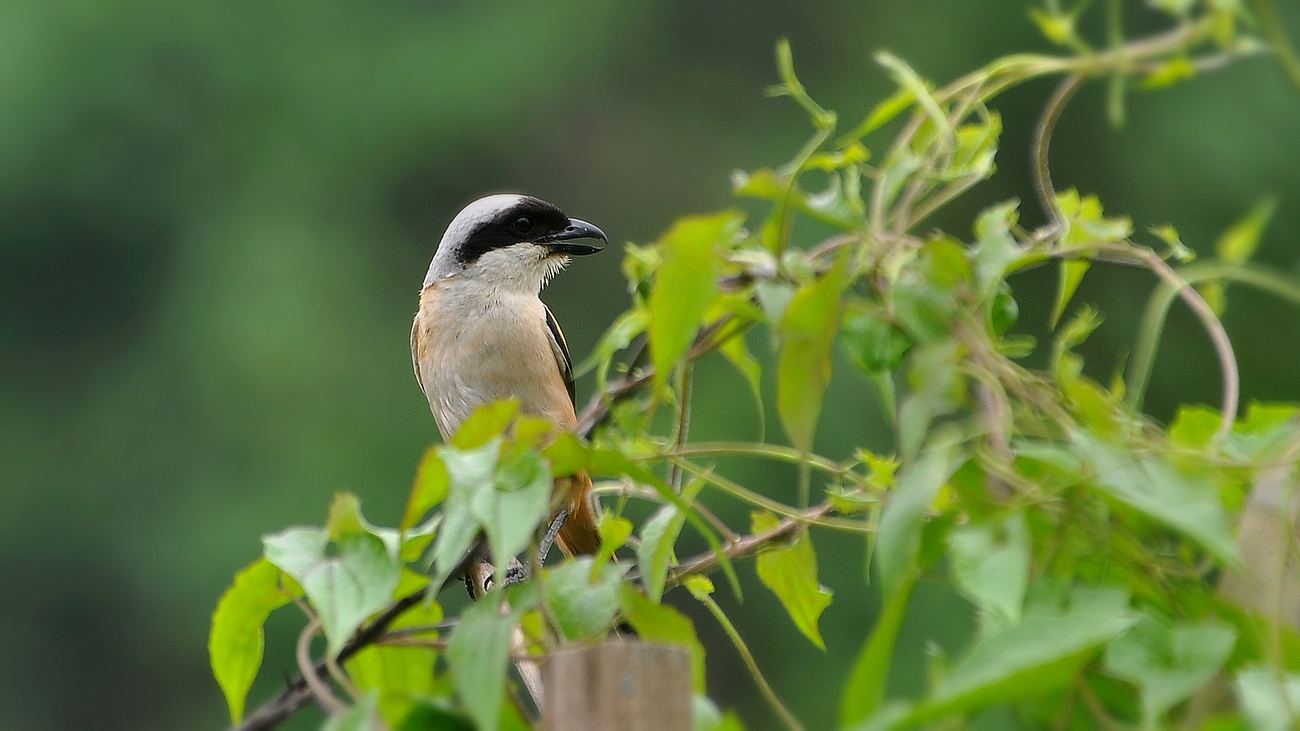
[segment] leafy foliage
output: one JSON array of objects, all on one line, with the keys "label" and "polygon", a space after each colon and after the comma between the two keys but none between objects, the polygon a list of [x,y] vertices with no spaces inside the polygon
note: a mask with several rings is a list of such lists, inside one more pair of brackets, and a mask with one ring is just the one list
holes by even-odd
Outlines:
[{"label": "leafy foliage", "polygon": [[[1135,243],[1131,219],[1106,213],[1098,196],[1053,188],[1045,158],[1052,121],[1082,78],[1109,77],[1111,118],[1121,121],[1127,85],[1165,86],[1253,49],[1234,3],[1156,3],[1179,20],[1164,34],[1123,45],[1119,3],[1110,3],[1112,50],[1096,53],[1078,33],[1077,13],[1051,1],[1031,15],[1047,37],[1075,55],[1010,55],[940,88],[888,53],[876,57],[899,87],[847,135],[834,140],[838,116],[815,102],[797,78],[789,44],[778,45],[779,83],[769,93],[789,97],[808,113],[815,133],[788,164],[734,175],[735,192],[768,208],[751,230],[739,210],[681,218],[652,246],[629,245],[624,265],[633,305],[615,321],[582,370],[595,370],[601,393],[584,415],[590,434],[559,434],[509,401],[481,408],[450,442],[425,454],[398,529],[371,526],[351,496],[338,497],[323,528],[294,528],[265,538],[265,558],[241,573],[213,616],[212,664],[236,720],[261,656],[261,626],[270,612],[300,595],[335,657],[396,599],[429,590],[430,597],[379,629],[380,642],[350,656],[336,681],[356,686],[355,704],[338,704],[328,727],[452,727],[468,719],[484,730],[522,723],[507,667],[564,645],[597,641],[621,623],[648,640],[684,646],[692,654],[694,689],[706,691],[701,629],[662,598],[680,585],[714,617],[787,727],[800,726],[768,686],[739,632],[712,596],[711,571],[722,570],[741,598],[733,562],[753,556],[757,573],[805,637],[824,649],[819,619],[833,596],[820,582],[813,534],[827,529],[864,534],[883,606],[844,685],[839,714],[844,728],[957,727],[986,708],[1008,707],[1026,728],[1200,727],[1212,712],[1267,728],[1289,728],[1300,687],[1300,644],[1269,607],[1228,589],[1229,579],[1255,569],[1235,531],[1264,488],[1289,495],[1300,450],[1296,406],[1254,406],[1238,421],[1235,361],[1219,320],[1226,282],[1245,280],[1300,301],[1300,287],[1246,271],[1275,204],[1268,198],[1219,238],[1217,269],[1192,270],[1190,252],[1170,225],[1150,226],[1165,254]],[[987,106],[1000,91],[1032,79],[1059,75],[1067,81],[1045,111],[1037,153],[1046,227],[1025,230],[1018,201],[1002,201],[977,215],[972,242],[944,232],[917,233],[931,215],[992,174],[1003,120]],[[1188,405],[1168,430],[1138,410],[1160,327],[1174,297],[1183,297],[1207,326],[1224,367],[1224,409]],[[1105,263],[1141,267],[1160,279],[1130,378],[1104,386],[1088,376],[1078,348],[1103,322],[1095,308],[1071,304],[1088,269]],[[923,578],[949,582],[979,616],[978,635],[953,662],[935,662],[928,690],[914,698],[887,698],[890,664],[915,585]],[[789,444],[689,441],[692,363],[716,351],[733,363],[761,404],[773,400]],[[838,343],[859,374],[880,392],[884,419],[895,426],[896,455],[882,457],[862,448],[843,461],[817,453],[818,426]],[[551,480],[583,471],[607,479],[600,555],[547,563],[539,545],[559,503]],[[1019,312],[1010,275],[1053,261],[1059,270],[1050,344],[1014,332]],[[710,456],[797,464],[800,502],[790,506],[722,475]],[[495,569],[491,588],[447,627],[433,597],[482,547]],[[753,507],[750,532],[723,525],[699,500],[713,491]],[[776,368],[772,395],[744,335],[765,328]],[[836,233],[809,249],[797,246],[793,227],[808,219]],[[701,730],[741,727],[700,697],[696,713]],[[650,359],[615,368],[615,358],[643,336]],[[677,552],[687,524],[709,549],[690,558]],[[866,139],[899,121],[875,165]],[[639,527],[624,510],[631,499],[653,503]],[[521,554],[532,573],[507,580],[510,561]],[[1216,683],[1235,687],[1235,702],[1209,692]],[[1284,566],[1290,548],[1265,545]],[[1023,363],[1033,354],[1047,367],[1034,371]]]}]

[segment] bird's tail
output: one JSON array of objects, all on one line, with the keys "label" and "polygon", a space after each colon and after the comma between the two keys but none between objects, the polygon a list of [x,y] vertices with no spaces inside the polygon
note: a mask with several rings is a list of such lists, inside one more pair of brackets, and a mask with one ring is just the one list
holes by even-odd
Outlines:
[{"label": "bird's tail", "polygon": [[598,527],[599,518],[592,494],[592,482],[590,477],[585,471],[572,476],[556,478],[554,487],[567,496],[568,517],[559,531],[558,540],[561,549],[568,555],[596,555],[599,551],[601,542]]}]

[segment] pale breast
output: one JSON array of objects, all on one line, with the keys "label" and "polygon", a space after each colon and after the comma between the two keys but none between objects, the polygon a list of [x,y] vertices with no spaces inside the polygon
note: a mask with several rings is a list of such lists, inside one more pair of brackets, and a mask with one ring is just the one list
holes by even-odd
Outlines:
[{"label": "pale breast", "polygon": [[440,431],[446,440],[476,408],[499,399],[518,398],[523,413],[545,418],[562,427],[572,427],[576,418],[546,328],[544,306],[536,296],[505,292],[461,292],[440,283],[426,288],[421,295],[421,305],[412,333],[413,358],[419,378]]}]

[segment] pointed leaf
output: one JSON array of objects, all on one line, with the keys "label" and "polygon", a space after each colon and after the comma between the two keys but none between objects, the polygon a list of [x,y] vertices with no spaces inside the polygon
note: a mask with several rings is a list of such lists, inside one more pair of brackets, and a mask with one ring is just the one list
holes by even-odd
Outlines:
[{"label": "pointed leaf", "polygon": [[710,216],[695,216],[681,219],[656,243],[664,258],[656,273],[649,303],[650,322],[649,335],[652,361],[656,369],[656,383],[664,384],[676,361],[689,349],[706,312],[718,293],[717,277],[720,260],[717,251],[720,246],[730,244],[740,230],[744,217],[739,211],[730,210]]},{"label": "pointed leaf", "polygon": [[843,140],[854,140],[862,138],[886,124],[913,104],[915,97],[911,90],[905,87],[900,87],[895,93],[875,105],[864,120],[851,132],[844,136]]},{"label": "pointed leaf", "polygon": [[1049,322],[1049,327],[1054,328],[1060,320],[1079,285],[1090,266],[1090,262],[1082,259],[1072,260],[1066,259],[1060,261],[1058,267],[1058,279],[1057,294],[1054,307]]},{"label": "pointed leaf", "polygon": [[215,677],[227,700],[232,723],[237,725],[242,718],[246,698],[262,662],[264,649],[264,623],[271,612],[291,601],[291,593],[281,588],[280,570],[262,557],[236,574],[233,584],[222,596],[213,615],[209,640],[210,663]]},{"label": "pointed leaf", "polygon": [[417,469],[417,473],[408,500],[400,526],[404,530],[417,524],[426,512],[444,500],[448,494],[449,477],[438,451],[438,447],[432,447],[426,450]]},{"label": "pointed leaf", "polygon": [[352,634],[368,616],[387,606],[401,578],[402,564],[389,553],[382,540],[367,533],[343,535],[337,543],[337,555],[326,556],[327,532],[315,529],[291,529],[263,539],[266,558],[298,582],[320,618],[330,653],[337,654]]},{"label": "pointed leaf", "polygon": [[848,727],[867,719],[879,710],[884,699],[894,647],[910,599],[915,578],[915,570],[905,571],[901,584],[892,593],[883,607],[874,628],[860,651],[841,699],[841,725]]},{"label": "pointed leaf", "polygon": [[935,440],[917,461],[904,469],[882,515],[875,548],[874,560],[881,579],[882,595],[893,596],[915,565],[920,547],[921,530],[925,512],[936,499],[941,489],[957,467],[957,440],[952,432],[936,435]]},{"label": "pointed leaf", "polygon": [[[643,525],[640,544],[637,549],[638,561],[644,589],[650,600],[657,603],[661,600],[668,569],[674,554],[674,547],[686,519],[685,515],[675,504],[665,504]],[[693,501],[706,484],[704,479],[698,478],[684,485],[681,496],[685,502]]]},{"label": "pointed leaf", "polygon": [[525,608],[513,605],[509,611],[503,610],[501,592],[497,590],[490,593],[464,610],[447,646],[446,655],[459,697],[480,731],[496,731],[500,718],[500,708],[505,697],[505,685],[513,633]]},{"label": "pointed leaf", "polygon": [[1264,230],[1276,209],[1277,197],[1270,196],[1259,201],[1246,216],[1223,233],[1216,243],[1216,251],[1219,257],[1228,263],[1239,264],[1248,261],[1257,249]]},{"label": "pointed leaf", "polygon": [[816,281],[796,292],[781,322],[782,347],[778,364],[778,410],[787,433],[795,447],[806,452],[811,450],[825,390],[831,379],[832,348],[837,328],[841,296],[851,282],[847,247],[831,269]]},{"label": "pointed leaf", "polygon": [[[803,531],[791,544],[759,552],[756,559],[756,570],[761,582],[777,595],[799,630],[821,649],[826,649],[818,627],[818,619],[832,600],[832,592],[818,583],[818,564],[811,537],[807,531]],[[769,513],[754,513],[752,517],[752,532],[756,534],[774,529],[780,524],[780,519]]]}]

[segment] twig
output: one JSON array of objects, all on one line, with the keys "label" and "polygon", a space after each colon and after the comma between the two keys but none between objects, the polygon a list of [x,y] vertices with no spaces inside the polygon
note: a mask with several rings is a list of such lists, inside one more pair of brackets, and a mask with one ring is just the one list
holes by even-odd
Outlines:
[{"label": "twig", "polygon": [[[816,524],[818,519],[832,511],[832,506],[828,503],[823,503],[804,512],[799,519],[791,518],[784,519],[775,527],[767,531],[746,536],[725,546],[722,552],[733,559],[747,556],[769,545],[786,541],[797,535],[809,524]],[[684,560],[668,574],[665,586],[673,586],[679,584],[688,576],[709,573],[720,568],[720,559],[717,552],[710,550]]]},{"label": "twig", "polygon": [[1057,203],[1048,165],[1048,156],[1052,132],[1065,106],[1081,86],[1084,78],[1082,74],[1077,72],[1063,79],[1046,104],[1035,128],[1031,156],[1033,178],[1040,205],[1058,230],[1063,230],[1067,223]]},{"label": "twig", "polygon": [[785,725],[791,731],[804,731],[802,725],[785,706],[769,685],[742,637],[733,624],[711,596],[704,593],[696,597],[712,613],[736,648],[755,682],[764,697]]},{"label": "twig", "polygon": [[[693,363],[687,360],[680,367],[677,399],[678,403],[678,411],[673,442],[675,449],[681,449],[688,439],[691,414]],[[673,461],[670,465],[670,476],[669,483],[675,493],[680,494],[682,489],[682,469],[680,464]]]},{"label": "twig", "polygon": [[314,617],[304,628],[297,641],[296,654],[298,664],[307,688],[318,704],[331,714],[346,712],[347,706],[334,696],[328,687],[321,679],[318,669],[314,667],[310,657],[310,646],[312,638],[321,627],[320,619]]}]

